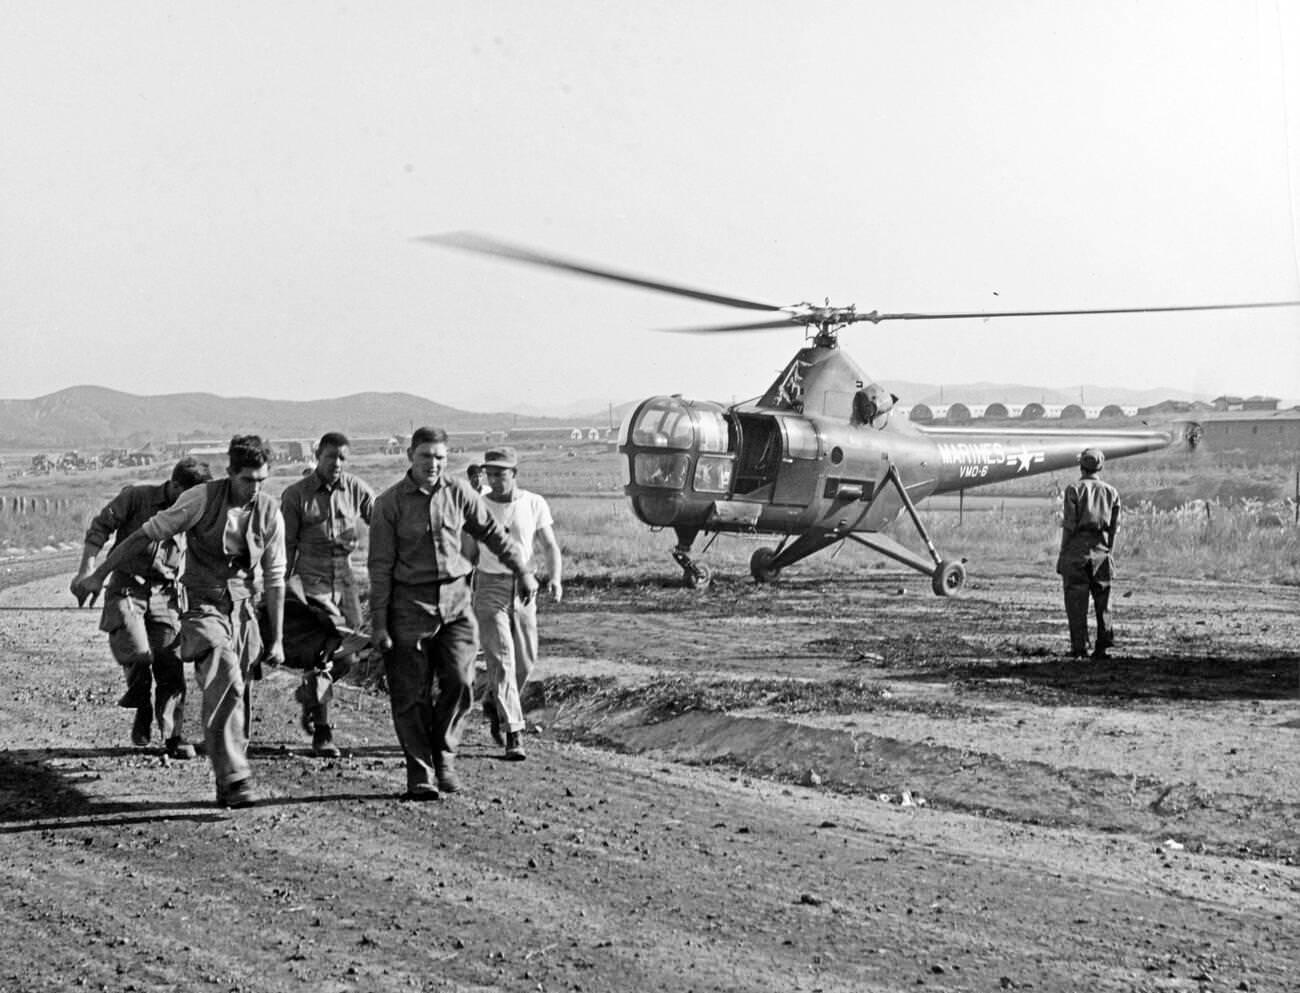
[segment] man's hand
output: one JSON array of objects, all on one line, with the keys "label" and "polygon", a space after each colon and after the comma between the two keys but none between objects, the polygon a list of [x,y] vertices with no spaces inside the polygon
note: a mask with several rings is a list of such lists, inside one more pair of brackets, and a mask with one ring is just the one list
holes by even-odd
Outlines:
[{"label": "man's hand", "polygon": [[73,579],[70,584],[70,591],[77,600],[79,608],[87,605],[87,599],[92,607],[95,603],[102,589],[104,578],[95,572],[91,572],[84,574],[80,574]]},{"label": "man's hand", "polygon": [[386,654],[392,651],[394,646],[393,641],[386,629],[376,628],[371,632],[371,643],[374,648],[381,653]]},{"label": "man's hand", "polygon": [[561,580],[557,578],[550,578],[547,584],[548,591],[556,603],[562,602],[563,589]]},{"label": "man's hand", "polygon": [[262,657],[265,662],[272,665],[282,665],[285,660],[284,649],[282,640],[277,640],[270,643],[265,649]]},{"label": "man's hand", "polygon": [[538,588],[538,584],[534,575],[529,572],[518,578],[519,587],[519,591],[518,595],[521,602],[525,604],[530,603],[536,595]]}]

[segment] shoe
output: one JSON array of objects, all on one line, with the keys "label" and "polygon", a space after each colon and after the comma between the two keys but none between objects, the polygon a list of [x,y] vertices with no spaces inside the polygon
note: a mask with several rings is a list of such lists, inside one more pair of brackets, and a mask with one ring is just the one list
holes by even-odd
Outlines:
[{"label": "shoe", "polygon": [[432,784],[424,783],[410,785],[402,796],[403,799],[420,802],[440,800],[439,789]]},{"label": "shoe", "polygon": [[152,708],[146,705],[137,709],[131,733],[132,744],[137,747],[144,747],[150,744],[153,719]]},{"label": "shoe", "polygon": [[315,755],[322,757],[336,758],[341,756],[341,750],[332,742],[332,727],[327,724],[317,724],[313,733],[312,750]]},{"label": "shoe", "polygon": [[454,768],[453,760],[450,753],[444,753],[436,764],[435,769],[438,788],[444,793],[457,793],[461,788],[460,782]]},{"label": "shoe", "polygon": [[217,805],[234,809],[251,807],[257,802],[257,798],[253,791],[251,777],[247,777],[228,784],[223,788],[219,783],[217,789]]},{"label": "shoe", "polygon": [[506,734],[505,749],[505,759],[509,761],[524,761],[526,758],[526,753],[521,743],[521,737],[520,732],[515,731],[511,731]]},{"label": "shoe", "polygon": [[488,717],[490,728],[490,734],[492,739],[495,744],[501,747],[505,747],[506,741],[502,734],[502,728],[499,716],[494,706],[488,713]]},{"label": "shoe", "polygon": [[174,736],[165,741],[165,753],[168,758],[175,760],[187,760],[194,759],[197,753],[195,747],[178,736]]}]

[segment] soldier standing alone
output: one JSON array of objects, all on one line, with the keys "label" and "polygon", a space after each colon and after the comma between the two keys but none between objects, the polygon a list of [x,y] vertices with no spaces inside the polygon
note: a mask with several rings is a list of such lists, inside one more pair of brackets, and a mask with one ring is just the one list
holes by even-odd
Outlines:
[{"label": "soldier standing alone", "polygon": [[1108,606],[1112,573],[1112,557],[1120,513],[1120,497],[1117,489],[1096,476],[1104,463],[1104,453],[1090,447],[1080,454],[1081,478],[1067,486],[1064,493],[1061,545],[1056,570],[1061,575],[1073,658],[1088,656],[1088,607],[1090,598],[1095,608],[1097,633],[1091,657],[1100,660],[1107,658],[1107,650],[1113,646],[1113,632],[1110,624]]}]

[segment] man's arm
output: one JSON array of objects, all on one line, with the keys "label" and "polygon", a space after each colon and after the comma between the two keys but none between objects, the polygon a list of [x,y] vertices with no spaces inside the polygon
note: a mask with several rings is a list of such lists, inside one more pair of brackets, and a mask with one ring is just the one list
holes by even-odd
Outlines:
[{"label": "man's arm", "polygon": [[1077,528],[1078,508],[1076,487],[1071,485],[1066,488],[1063,499],[1062,527],[1061,538],[1061,550],[1063,550]]},{"label": "man's arm", "polygon": [[526,603],[534,597],[538,587],[536,579],[527,565],[522,550],[517,542],[507,538],[488,510],[483,498],[468,488],[453,487],[453,493],[459,494],[464,501],[465,529],[475,539],[489,548],[503,564],[507,565],[520,581],[520,599]]},{"label": "man's arm", "polygon": [[357,478],[356,485],[358,493],[356,503],[359,516],[370,526],[374,507],[375,495],[370,486]]},{"label": "man's arm", "polygon": [[396,501],[381,499],[374,504],[373,520],[370,521],[369,544],[367,563],[370,585],[369,609],[370,613],[372,645],[381,652],[388,652],[394,647],[388,631],[388,607],[391,596],[392,581],[396,552]]},{"label": "man's arm", "polygon": [[273,664],[280,664],[284,662],[283,634],[286,558],[285,528],[282,514],[277,510],[273,517],[263,550],[261,562],[265,603],[271,644],[264,646],[264,658]]},{"label": "man's arm", "polygon": [[563,593],[562,578],[562,556],[560,547],[552,526],[546,525],[538,528],[537,535],[542,544],[547,566],[547,584],[548,590],[557,603],[561,601]]},{"label": "man's arm", "polygon": [[92,519],[85,536],[80,563],[69,587],[81,607],[89,595],[92,604],[96,593],[78,593],[78,586],[94,569],[98,555],[103,547],[127,519],[130,512],[129,502],[130,488],[126,487]]},{"label": "man's arm", "polygon": [[79,604],[84,603],[86,598],[94,599],[100,591],[108,575],[120,564],[128,560],[149,544],[150,540],[141,529],[131,534],[125,541],[117,542],[101,564],[86,575],[74,579],[71,588],[74,596],[78,598]]},{"label": "man's arm", "polygon": [[1065,554],[1067,545],[1077,525],[1077,493],[1074,485],[1068,485],[1063,496],[1062,523],[1060,543],[1056,565],[1056,572],[1062,576],[1065,572]]},{"label": "man's arm", "polygon": [[301,499],[296,486],[291,486],[282,493],[280,509],[284,525],[284,539],[286,574],[291,575],[295,570],[301,526]]},{"label": "man's arm", "polygon": [[164,541],[187,530],[199,521],[206,506],[206,486],[194,486],[182,494],[172,506],[158,512],[125,540],[117,542],[100,565],[82,579],[74,582],[73,592],[79,599],[97,594],[109,574],[121,564],[127,561],[150,543],[156,541]]}]

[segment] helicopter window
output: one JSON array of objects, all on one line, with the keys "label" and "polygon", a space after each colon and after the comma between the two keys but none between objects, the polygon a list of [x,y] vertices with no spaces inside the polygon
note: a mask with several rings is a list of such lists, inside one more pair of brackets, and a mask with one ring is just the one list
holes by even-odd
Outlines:
[{"label": "helicopter window", "polygon": [[691,448],[694,437],[694,425],[688,409],[679,400],[666,399],[648,403],[638,417],[632,429],[631,444],[651,447]]},{"label": "helicopter window", "polygon": [[817,459],[820,454],[819,438],[816,429],[810,421],[792,417],[781,417],[786,436],[786,454],[792,458],[809,459]]},{"label": "helicopter window", "polygon": [[703,456],[698,461],[692,486],[696,492],[704,492],[723,493],[728,492],[730,488],[733,462],[730,458]]},{"label": "helicopter window", "polygon": [[697,410],[699,446],[701,451],[708,452],[725,452],[729,450],[728,441],[728,425],[722,414],[711,410]]},{"label": "helicopter window", "polygon": [[634,466],[635,483],[644,486],[684,489],[689,460],[685,454],[639,453],[635,455]]}]

